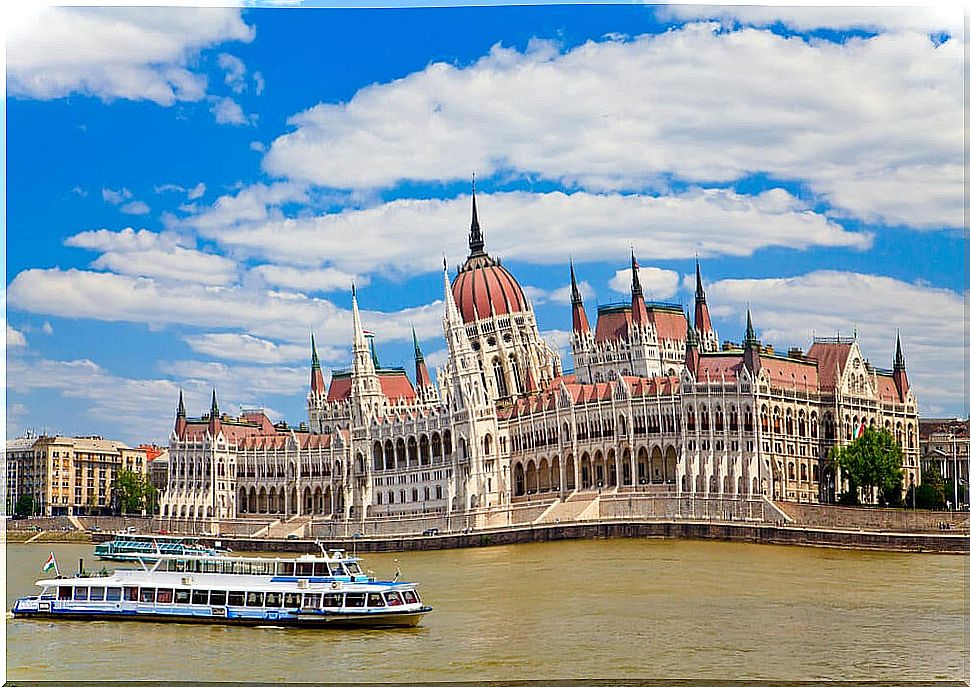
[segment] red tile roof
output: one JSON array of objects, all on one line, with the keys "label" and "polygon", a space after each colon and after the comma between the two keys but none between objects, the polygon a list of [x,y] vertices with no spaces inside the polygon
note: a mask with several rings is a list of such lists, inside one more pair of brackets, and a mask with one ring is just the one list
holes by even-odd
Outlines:
[{"label": "red tile roof", "polygon": [[624,308],[612,308],[607,311],[601,311],[598,315],[596,325],[595,340],[598,344],[607,341],[626,340],[632,319],[631,309],[628,307]]},{"label": "red tile roof", "polygon": [[648,305],[647,310],[649,321],[655,325],[658,339],[662,341],[669,340],[684,341],[686,337],[686,318],[681,309],[673,310],[667,308]]},{"label": "red tile roof", "polygon": [[808,357],[814,359],[818,362],[818,376],[821,389],[828,391],[834,389],[838,380],[837,375],[845,371],[847,361],[851,347],[851,343],[835,343],[815,342],[807,353]]}]

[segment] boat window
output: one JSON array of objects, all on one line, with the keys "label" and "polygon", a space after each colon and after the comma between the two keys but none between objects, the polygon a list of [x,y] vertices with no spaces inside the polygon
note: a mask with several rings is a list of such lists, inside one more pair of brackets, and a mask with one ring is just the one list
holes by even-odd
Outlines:
[{"label": "boat window", "polygon": [[246,606],[251,607],[261,607],[263,604],[263,596],[264,596],[262,592],[248,592],[246,599]]},{"label": "boat window", "polygon": [[303,607],[315,609],[320,607],[320,594],[304,594],[303,601]]},{"label": "boat window", "polygon": [[282,562],[282,561],[277,564],[277,574],[284,576],[294,576],[294,562]]},{"label": "boat window", "polygon": [[408,590],[403,592],[405,603],[409,604],[418,603],[418,598],[416,592]]},{"label": "boat window", "polygon": [[104,599],[105,587],[91,587],[89,595],[89,600],[96,601],[100,601]]},{"label": "boat window", "polygon": [[174,572],[178,571],[176,569],[177,561],[173,560],[168,560],[166,564],[166,570],[170,572]]},{"label": "boat window", "polygon": [[192,591],[192,604],[199,605],[208,605],[208,590],[202,590],[196,589]]},{"label": "boat window", "polygon": [[55,599],[55,588],[51,587],[43,587],[40,597],[42,599]]},{"label": "boat window", "polygon": [[58,588],[58,599],[63,600],[67,600],[71,599],[72,593],[72,588],[68,586],[62,586]]},{"label": "boat window", "polygon": [[303,576],[307,577],[312,576],[313,572],[313,564],[309,562],[296,562],[296,576]]},{"label": "boat window", "polygon": [[345,575],[346,573],[343,568],[339,563],[331,563],[331,575],[336,576]]},{"label": "boat window", "polygon": [[364,594],[360,593],[347,593],[345,599],[345,606],[348,607],[357,608],[364,607]]},{"label": "boat window", "polygon": [[156,603],[172,603],[173,599],[173,589],[158,589],[156,599]]},{"label": "boat window", "polygon": [[388,606],[395,606],[402,605],[403,601],[399,592],[389,592],[385,595],[386,597]]},{"label": "boat window", "polygon": [[230,591],[228,594],[228,606],[243,606],[245,598],[245,593],[241,591]]},{"label": "boat window", "polygon": [[210,605],[215,606],[225,606],[227,598],[227,592],[224,590],[212,590],[210,593]]},{"label": "boat window", "polygon": [[124,599],[127,601],[137,601],[138,597],[138,587],[124,587]]},{"label": "boat window", "polygon": [[175,589],[175,603],[182,604],[188,604],[190,597],[190,593],[188,589]]},{"label": "boat window", "polygon": [[323,606],[326,608],[338,608],[342,606],[343,598],[343,593],[326,593],[323,597]]},{"label": "boat window", "polygon": [[79,586],[74,588],[74,600],[87,600],[88,596],[88,587],[81,587]]},{"label": "boat window", "polygon": [[353,562],[349,562],[345,564],[345,565],[350,575],[362,573],[360,567],[357,563]]},{"label": "boat window", "polygon": [[283,604],[285,608],[299,608],[301,604],[301,595],[298,593],[286,593],[284,596],[284,600]]},{"label": "boat window", "polygon": [[207,560],[208,561],[204,561],[204,569],[206,573],[216,573],[216,562]]},{"label": "boat window", "polygon": [[327,565],[325,562],[317,562],[313,564],[313,575],[318,577],[331,575]]},{"label": "boat window", "polygon": [[110,601],[117,601],[121,599],[121,588],[115,587],[107,588],[106,599]]},{"label": "boat window", "polygon": [[265,596],[265,603],[266,607],[275,608],[280,608],[282,605],[282,595],[277,592],[267,592]]},{"label": "boat window", "polygon": [[155,598],[155,588],[141,588],[140,601],[146,603],[153,603]]},{"label": "boat window", "polygon": [[271,576],[274,574],[275,562],[270,560],[264,561],[257,564],[258,569],[256,574],[267,575]]},{"label": "boat window", "polygon": [[369,593],[367,596],[367,607],[383,607],[385,604],[383,597],[380,593]]},{"label": "boat window", "polygon": [[175,572],[184,572],[186,569],[186,561],[179,559],[175,561]]}]

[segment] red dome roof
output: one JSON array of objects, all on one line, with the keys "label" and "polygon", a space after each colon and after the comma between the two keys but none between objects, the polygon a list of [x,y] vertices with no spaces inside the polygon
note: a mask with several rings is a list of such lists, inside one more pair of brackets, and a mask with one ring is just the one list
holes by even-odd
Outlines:
[{"label": "red dome roof", "polygon": [[499,263],[487,255],[472,255],[462,267],[452,285],[452,294],[464,322],[474,322],[476,310],[480,318],[490,317],[493,311],[495,315],[503,315],[527,310],[525,295],[514,277]]}]

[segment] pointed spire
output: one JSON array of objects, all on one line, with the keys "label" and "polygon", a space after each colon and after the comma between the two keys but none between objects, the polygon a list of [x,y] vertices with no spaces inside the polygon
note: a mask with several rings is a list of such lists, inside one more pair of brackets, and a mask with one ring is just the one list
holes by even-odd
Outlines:
[{"label": "pointed spire", "polygon": [[893,379],[897,388],[901,402],[904,402],[908,396],[909,388],[908,376],[905,369],[905,361],[902,353],[900,336],[897,329],[896,347],[896,351],[893,369]]},{"label": "pointed spire", "polygon": [[219,410],[217,402],[216,393],[215,388],[212,391],[212,399],[211,403],[210,416],[213,418],[219,418]]},{"label": "pointed spire", "polygon": [[185,430],[187,426],[187,422],[182,390],[180,388],[179,393],[179,398],[176,417],[174,430],[175,436],[180,439],[184,438]]},{"label": "pointed spire", "polygon": [[352,282],[352,307],[353,329],[353,343],[355,349],[366,348],[367,344],[361,322],[355,284]]},{"label": "pointed spire", "polygon": [[311,348],[312,352],[311,361],[311,374],[310,387],[312,392],[319,395],[324,392],[325,385],[319,360],[315,344],[315,338],[311,331]]},{"label": "pointed spire", "polygon": [[699,303],[706,302],[706,296],[703,287],[699,262],[695,256],[695,274],[696,278],[695,287],[695,300]]},{"label": "pointed spire", "polygon": [[412,336],[414,348],[415,361],[424,361],[423,355],[416,337],[416,333],[414,328],[412,324]]},{"label": "pointed spire", "polygon": [[635,256],[633,247],[631,244],[632,287],[631,289],[632,297],[632,316],[633,322],[641,326],[646,325],[648,317],[643,297],[643,292],[639,277],[639,266]]},{"label": "pointed spire", "polygon": [[579,291],[575,274],[573,260],[570,259],[571,298],[572,305],[582,305],[582,297],[580,291]]},{"label": "pointed spire", "polygon": [[905,370],[905,359],[904,359],[901,347],[901,341],[899,332],[897,329],[896,345],[896,349],[894,363],[894,370]]},{"label": "pointed spire", "polygon": [[415,384],[418,389],[432,386],[427,367],[415,333],[414,327],[412,325],[412,336],[414,347],[415,369]]},{"label": "pointed spire", "polygon": [[313,334],[311,331],[311,347],[312,351],[311,362],[311,368],[314,370],[320,370],[320,364],[315,343],[315,339]]},{"label": "pointed spire", "polygon": [[749,308],[747,311],[747,318],[745,338],[744,342],[747,344],[749,342],[753,343],[757,341],[754,328],[752,322],[751,314]]},{"label": "pointed spire", "polygon": [[446,261],[444,261],[443,270],[444,293],[445,299],[445,317],[451,325],[457,325],[462,324],[462,319],[455,302],[447,267]]},{"label": "pointed spire", "polygon": [[179,390],[179,395],[177,411],[177,418],[186,418],[186,411],[185,409],[182,389]]},{"label": "pointed spire", "polygon": [[590,329],[588,321],[583,304],[582,297],[577,284],[573,262],[574,261],[570,260],[570,273],[572,294],[571,298],[572,308],[572,317],[573,331],[579,333],[587,333]]},{"label": "pointed spire", "polygon": [[472,254],[480,254],[484,253],[484,239],[479,222],[477,208],[475,178],[473,173],[472,184],[472,209],[471,228],[469,236],[469,247]]},{"label": "pointed spire", "polygon": [[635,256],[633,248],[631,244],[631,256],[632,278],[632,294],[634,297],[638,296],[642,297],[642,287],[639,278],[639,266]]},{"label": "pointed spire", "polygon": [[744,343],[744,352],[743,356],[745,365],[754,377],[756,378],[761,368],[760,353],[760,344],[756,337],[751,317],[750,309],[747,310],[747,318],[746,331]]}]

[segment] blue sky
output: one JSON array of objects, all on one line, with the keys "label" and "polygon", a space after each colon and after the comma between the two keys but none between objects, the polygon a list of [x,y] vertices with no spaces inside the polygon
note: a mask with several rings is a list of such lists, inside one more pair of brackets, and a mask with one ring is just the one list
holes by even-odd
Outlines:
[{"label": "blue sky", "polygon": [[568,351],[568,258],[573,256],[590,307],[628,297],[628,252],[634,243],[650,298],[691,305],[694,254],[698,254],[720,338],[739,340],[749,304],[760,336],[778,347],[809,346],[812,335],[858,332],[863,351],[877,367],[889,367],[897,328],[924,415],[963,415],[963,18],[925,9],[561,5],[382,9],[236,8],[49,9],[27,14],[9,31],[7,49],[7,434],[26,429],[166,443],[181,388],[191,415],[203,413],[213,386],[225,410],[258,405],[295,424],[306,417],[310,330],[314,330],[327,373],[349,363],[349,285],[355,279],[366,326],[375,332],[381,363],[409,365],[412,324],[432,364],[442,361],[440,256],[457,266],[467,251],[470,179],[475,172],[486,243],[527,289],[546,339]]}]

